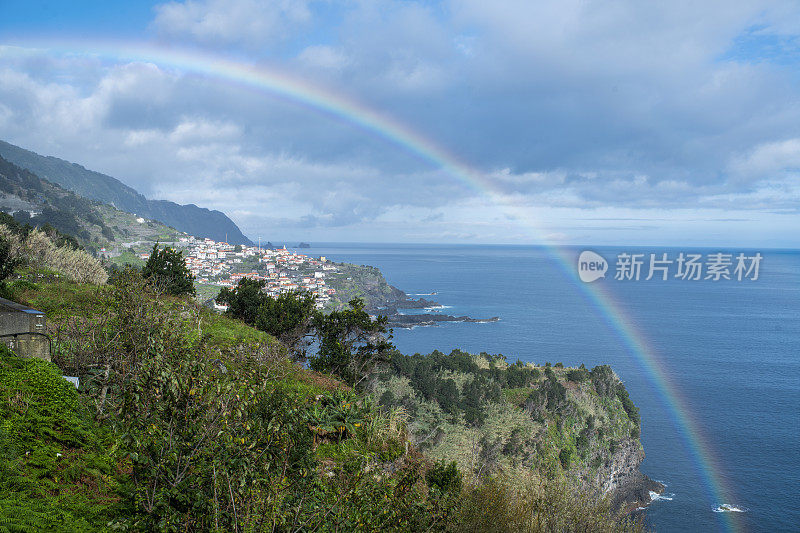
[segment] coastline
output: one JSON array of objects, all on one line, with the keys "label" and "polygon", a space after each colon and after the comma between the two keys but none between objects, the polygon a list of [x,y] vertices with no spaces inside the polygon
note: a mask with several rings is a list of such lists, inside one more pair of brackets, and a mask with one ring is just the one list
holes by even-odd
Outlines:
[{"label": "coastline", "polygon": [[372,302],[368,309],[373,314],[382,314],[388,317],[388,326],[409,329],[416,327],[435,327],[444,322],[488,323],[500,321],[499,315],[487,318],[476,318],[465,315],[458,316],[436,312],[430,313],[405,314],[400,312],[401,309],[419,309],[428,310],[445,309],[445,306],[435,301],[424,298],[415,299],[396,287],[390,286],[393,299],[389,301],[381,302],[379,306]]}]

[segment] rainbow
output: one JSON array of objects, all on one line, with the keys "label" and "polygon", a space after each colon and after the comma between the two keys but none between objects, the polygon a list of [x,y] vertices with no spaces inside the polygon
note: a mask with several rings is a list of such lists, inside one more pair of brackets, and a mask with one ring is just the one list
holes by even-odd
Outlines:
[{"label": "rainbow", "polygon": [[[22,43],[22,47],[0,46],[0,56],[36,52],[93,57],[115,61],[144,62],[186,73],[205,76],[256,90],[331,117],[388,141],[436,167],[480,194],[489,198],[500,210],[545,247],[570,280],[599,313],[633,357],[664,403],[703,481],[709,504],[713,507],[732,501],[733,491],[722,483],[721,468],[706,438],[677,386],[669,379],[668,374],[643,333],[635,327],[635,323],[602,285],[581,283],[575,274],[574,258],[547,240],[530,210],[516,203],[481,172],[472,168],[422,135],[389,116],[361,104],[345,95],[298,78],[276,68],[254,65],[202,52],[173,49],[165,46],[111,42],[39,42]],[[742,529],[733,513],[718,513],[724,530],[735,531]]]}]

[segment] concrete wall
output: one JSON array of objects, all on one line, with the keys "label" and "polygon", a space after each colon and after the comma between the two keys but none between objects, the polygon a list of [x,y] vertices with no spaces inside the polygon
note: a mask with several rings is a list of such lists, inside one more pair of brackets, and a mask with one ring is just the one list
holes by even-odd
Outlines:
[{"label": "concrete wall", "polygon": [[20,356],[25,357],[34,357],[50,361],[50,340],[45,336],[46,330],[46,318],[44,313],[5,299],[0,298],[0,341]]}]

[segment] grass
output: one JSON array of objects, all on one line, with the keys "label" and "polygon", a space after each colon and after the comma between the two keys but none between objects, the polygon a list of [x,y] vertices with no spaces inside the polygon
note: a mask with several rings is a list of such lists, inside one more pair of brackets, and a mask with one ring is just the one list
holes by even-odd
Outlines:
[{"label": "grass", "polygon": [[50,278],[32,285],[28,284],[15,294],[21,302],[46,314],[49,319],[65,318],[71,316],[81,316],[88,317],[107,312],[112,287],[106,285],[100,286],[76,283],[62,278],[56,279]]},{"label": "grass", "polygon": [[133,253],[128,250],[124,250],[120,255],[109,258],[109,261],[113,264],[119,267],[123,267],[126,265],[131,265],[140,268],[145,265],[145,261],[137,255]]},{"label": "grass", "polygon": [[204,302],[217,296],[221,290],[222,286],[214,284],[198,283],[195,282],[194,285],[196,293],[196,299],[200,302]]},{"label": "grass", "polygon": [[200,308],[201,323],[200,327],[203,335],[214,345],[222,348],[234,346],[240,344],[255,344],[264,343],[277,347],[278,341],[273,337],[266,333],[253,328],[238,320],[233,319],[206,308]]}]

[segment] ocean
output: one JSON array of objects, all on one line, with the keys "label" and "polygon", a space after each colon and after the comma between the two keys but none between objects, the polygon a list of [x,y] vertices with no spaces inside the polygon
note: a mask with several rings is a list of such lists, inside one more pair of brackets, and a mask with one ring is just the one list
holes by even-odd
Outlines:
[{"label": "ocean", "polygon": [[[620,253],[667,254],[673,261],[680,252],[710,254],[721,250],[684,250],[677,248],[591,248],[609,262],[605,279],[596,280],[624,312],[648,352],[656,357],[660,375],[672,384],[674,395],[665,395],[656,378],[615,327],[616,318],[593,303],[580,286],[576,272],[579,247],[564,250],[574,261],[566,269],[544,247],[520,246],[369,244],[314,244],[302,253],[381,268],[388,282],[412,295],[422,295],[445,306],[442,313],[480,318],[500,316],[499,323],[450,323],[435,327],[395,329],[393,342],[403,353],[461,350],[504,354],[511,361],[593,366],[608,363],[620,376],[641,413],[643,446],[647,456],[640,470],[667,486],[663,497],[653,502],[646,512],[648,525],[657,532],[742,531],[800,531],[800,509],[795,500],[800,481],[800,251],[722,249],[728,253],[762,254],[758,280],[693,281],[673,278],[646,280],[646,262],[640,280],[614,280],[615,264]],[[687,435],[683,421],[692,419],[698,432]],[[696,455],[698,433],[708,448]],[[739,511],[722,511],[723,504]]]}]

